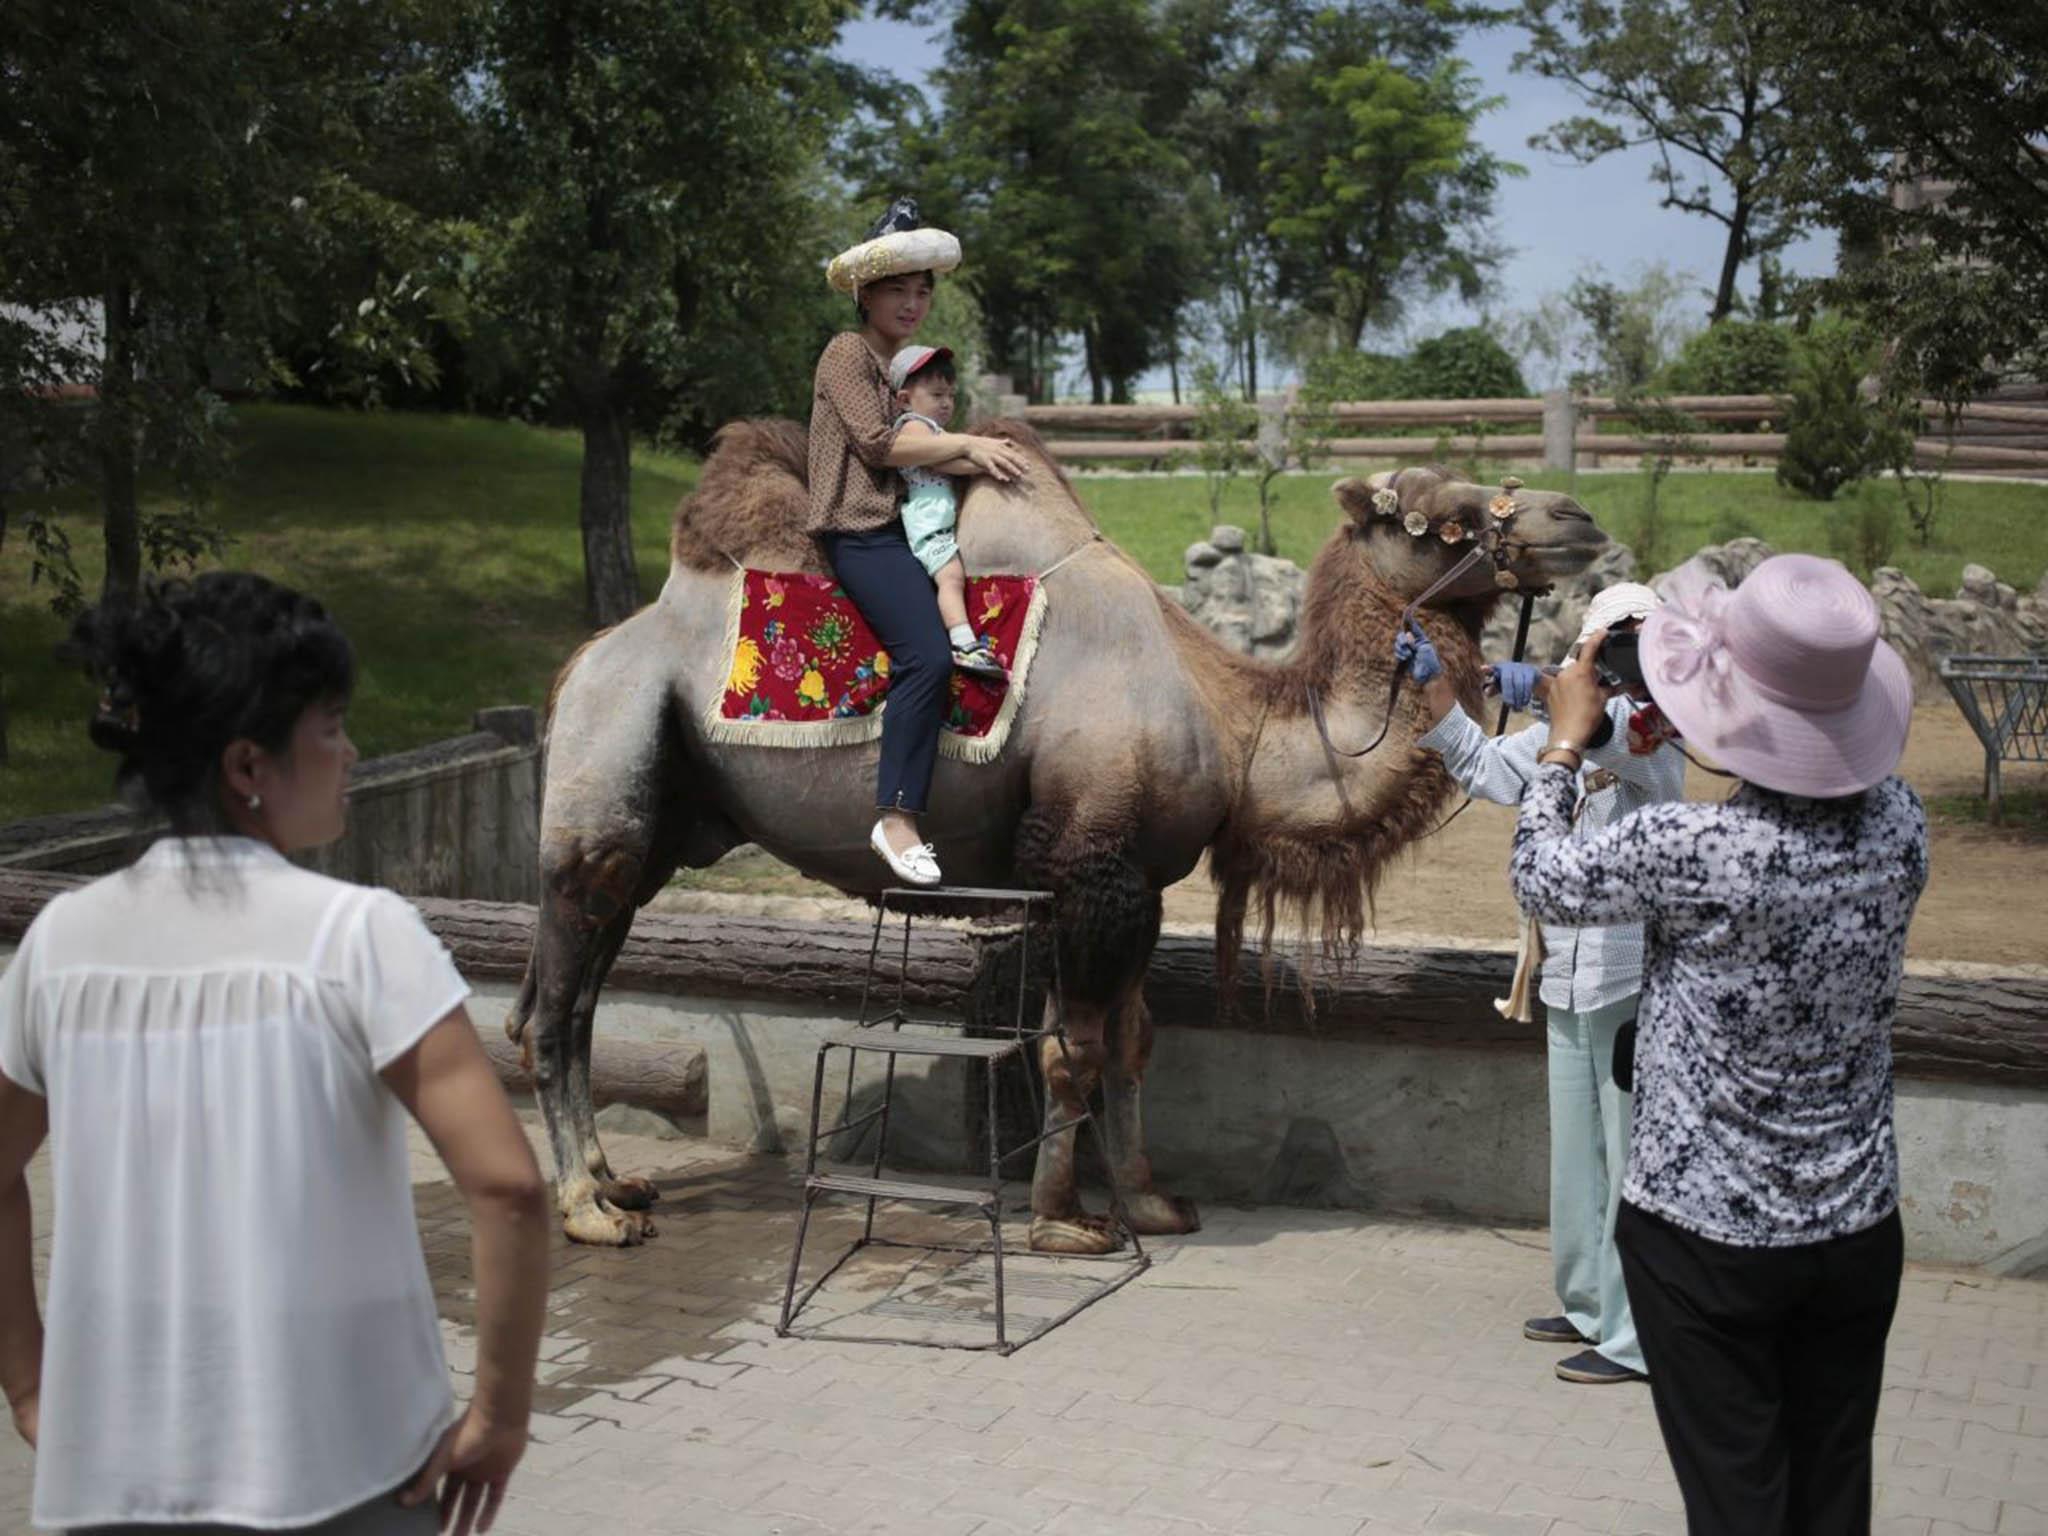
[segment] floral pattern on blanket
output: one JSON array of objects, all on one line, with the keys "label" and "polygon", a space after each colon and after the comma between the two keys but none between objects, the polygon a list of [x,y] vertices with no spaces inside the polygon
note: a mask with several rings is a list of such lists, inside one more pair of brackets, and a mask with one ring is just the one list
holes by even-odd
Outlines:
[{"label": "floral pattern on blanket", "polygon": [[[768,736],[776,724],[858,719],[873,714],[887,697],[891,661],[847,594],[832,577],[745,570],[738,621],[720,713],[722,720],[760,725]],[[966,588],[970,619],[1007,667],[1015,664],[1037,582],[1029,576],[970,577]],[[984,680],[953,672],[944,729],[969,739],[985,736],[997,721],[1009,684]]]}]

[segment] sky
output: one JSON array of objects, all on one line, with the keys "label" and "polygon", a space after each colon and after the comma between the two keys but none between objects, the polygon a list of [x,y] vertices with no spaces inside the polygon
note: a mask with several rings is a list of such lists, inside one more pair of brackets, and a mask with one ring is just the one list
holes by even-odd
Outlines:
[{"label": "sky", "polygon": [[[1648,178],[1656,155],[1649,147],[1617,153],[1587,167],[1527,147],[1529,137],[1584,108],[1570,88],[1510,68],[1526,36],[1519,28],[1505,27],[1468,35],[1462,51],[1486,95],[1505,97],[1503,105],[1480,121],[1479,137],[1488,149],[1527,168],[1526,178],[1505,181],[1497,203],[1496,234],[1513,251],[1500,271],[1491,313],[1533,308],[1544,296],[1562,291],[1578,273],[1594,263],[1622,279],[1657,261],[1690,279],[1699,293],[1691,320],[1703,324],[1721,258],[1724,227],[1711,219],[1657,207],[1660,191]],[[923,86],[927,72],[942,62],[942,27],[864,19],[847,25],[837,51],[845,58]],[[1399,335],[1375,338],[1374,345],[1398,345],[1481,318],[1473,307],[1448,297],[1411,316]],[[1833,236],[1804,239],[1783,254],[1785,268],[1796,274],[1824,273],[1834,265]],[[1743,290],[1754,292],[1754,266],[1743,272]]]}]

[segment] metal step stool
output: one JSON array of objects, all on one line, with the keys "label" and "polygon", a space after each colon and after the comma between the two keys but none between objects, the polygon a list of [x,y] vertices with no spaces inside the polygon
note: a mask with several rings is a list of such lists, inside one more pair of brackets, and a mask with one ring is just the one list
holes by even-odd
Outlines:
[{"label": "metal step stool", "polygon": [[[833,1342],[908,1343],[1012,1353],[1006,1318],[1001,1200],[1004,1165],[1053,1136],[1087,1131],[1110,1174],[1110,1212],[1132,1244],[1130,1255],[1035,1255],[1042,1259],[1117,1263],[1119,1273],[1032,1334],[1048,1332],[1145,1271],[1151,1261],[1130,1225],[1095,1116],[1088,1110],[1007,1150],[1002,1149],[997,1093],[999,1068],[1010,1059],[1023,1064],[1041,1128],[1045,1122],[1045,1088],[1026,1055],[1048,1037],[1066,1050],[1054,895],[1044,891],[962,887],[886,889],[879,898],[857,1027],[825,1039],[818,1052],[799,1222],[776,1333],[787,1338],[797,1317],[828,1280],[865,1247],[893,1247],[994,1257],[995,1337],[993,1343],[973,1344],[833,1333]],[[924,1032],[906,1013],[911,925],[916,915],[955,910],[968,913],[1020,912],[1021,959],[1015,1015],[1009,1030],[977,1035]],[[985,1063],[987,1179],[962,1185],[900,1179],[883,1175],[897,1056],[972,1058]],[[990,1223],[987,1244],[912,1243],[874,1236],[876,1206],[883,1199],[971,1209]],[[797,1297],[796,1290],[813,1206],[825,1193],[863,1197],[867,1205],[861,1236]],[[847,1052],[843,1116],[851,1112],[855,1065],[863,1052],[886,1056],[882,1101],[875,1109],[820,1130],[828,1058],[835,1049]],[[819,1169],[819,1149],[827,1139],[878,1122],[874,1158],[867,1174]],[[895,1005],[871,1019],[884,926],[893,912],[904,920]],[[1026,1025],[1033,937],[1041,927],[1050,950],[1052,1022]]]}]

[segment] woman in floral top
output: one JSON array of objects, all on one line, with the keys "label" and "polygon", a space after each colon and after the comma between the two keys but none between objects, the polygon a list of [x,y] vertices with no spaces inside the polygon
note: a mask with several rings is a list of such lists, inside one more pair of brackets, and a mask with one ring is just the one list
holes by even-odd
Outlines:
[{"label": "woman in floral top", "polygon": [[1927,876],[1926,824],[1918,796],[1894,774],[1910,721],[1911,689],[1902,662],[1883,641],[1870,595],[1835,562],[1785,555],[1763,563],[1737,591],[1684,579],[1643,626],[1642,659],[1654,699],[1687,739],[1745,782],[1726,802],[1650,806],[1589,840],[1569,835],[1581,749],[1604,709],[1590,654],[1551,683],[1550,732],[1539,779],[1525,797],[1510,872],[1518,903],[1541,921],[1563,924],[1645,923],[1646,949],[1630,1160],[1616,1236],[1662,1428],[1694,1533],[1848,1533],[1870,1528],[1872,1424],[1902,1262],[1890,1044],[1908,923]]}]

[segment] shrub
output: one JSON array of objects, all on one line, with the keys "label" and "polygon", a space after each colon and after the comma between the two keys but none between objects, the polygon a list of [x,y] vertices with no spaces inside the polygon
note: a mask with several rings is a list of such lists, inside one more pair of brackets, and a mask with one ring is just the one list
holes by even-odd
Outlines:
[{"label": "shrub", "polygon": [[1672,393],[1701,394],[1770,394],[1785,391],[1793,382],[1796,349],[1793,333],[1778,325],[1727,319],[1689,338],[1666,372],[1666,384]]},{"label": "shrub", "polygon": [[1897,538],[1899,508],[1891,499],[1874,493],[1875,487],[1865,488],[1863,493],[1844,498],[1829,507],[1826,518],[1829,545],[1834,556],[1868,584],[1877,569],[1891,563]]},{"label": "shrub", "polygon": [[1470,399],[1523,397],[1529,394],[1516,362],[1488,328],[1462,326],[1417,344],[1407,360],[1405,399]]},{"label": "shrub", "polygon": [[1831,500],[1840,489],[1891,463],[1896,456],[1897,429],[1874,403],[1863,400],[1859,391],[1865,349],[1857,336],[1845,329],[1815,330],[1803,346],[1785,416],[1786,441],[1776,471],[1779,482],[1817,500]]},{"label": "shrub", "polygon": [[1408,389],[1406,359],[1385,354],[1339,350],[1315,358],[1304,371],[1303,390],[1333,401],[1391,400],[1417,397]]}]

